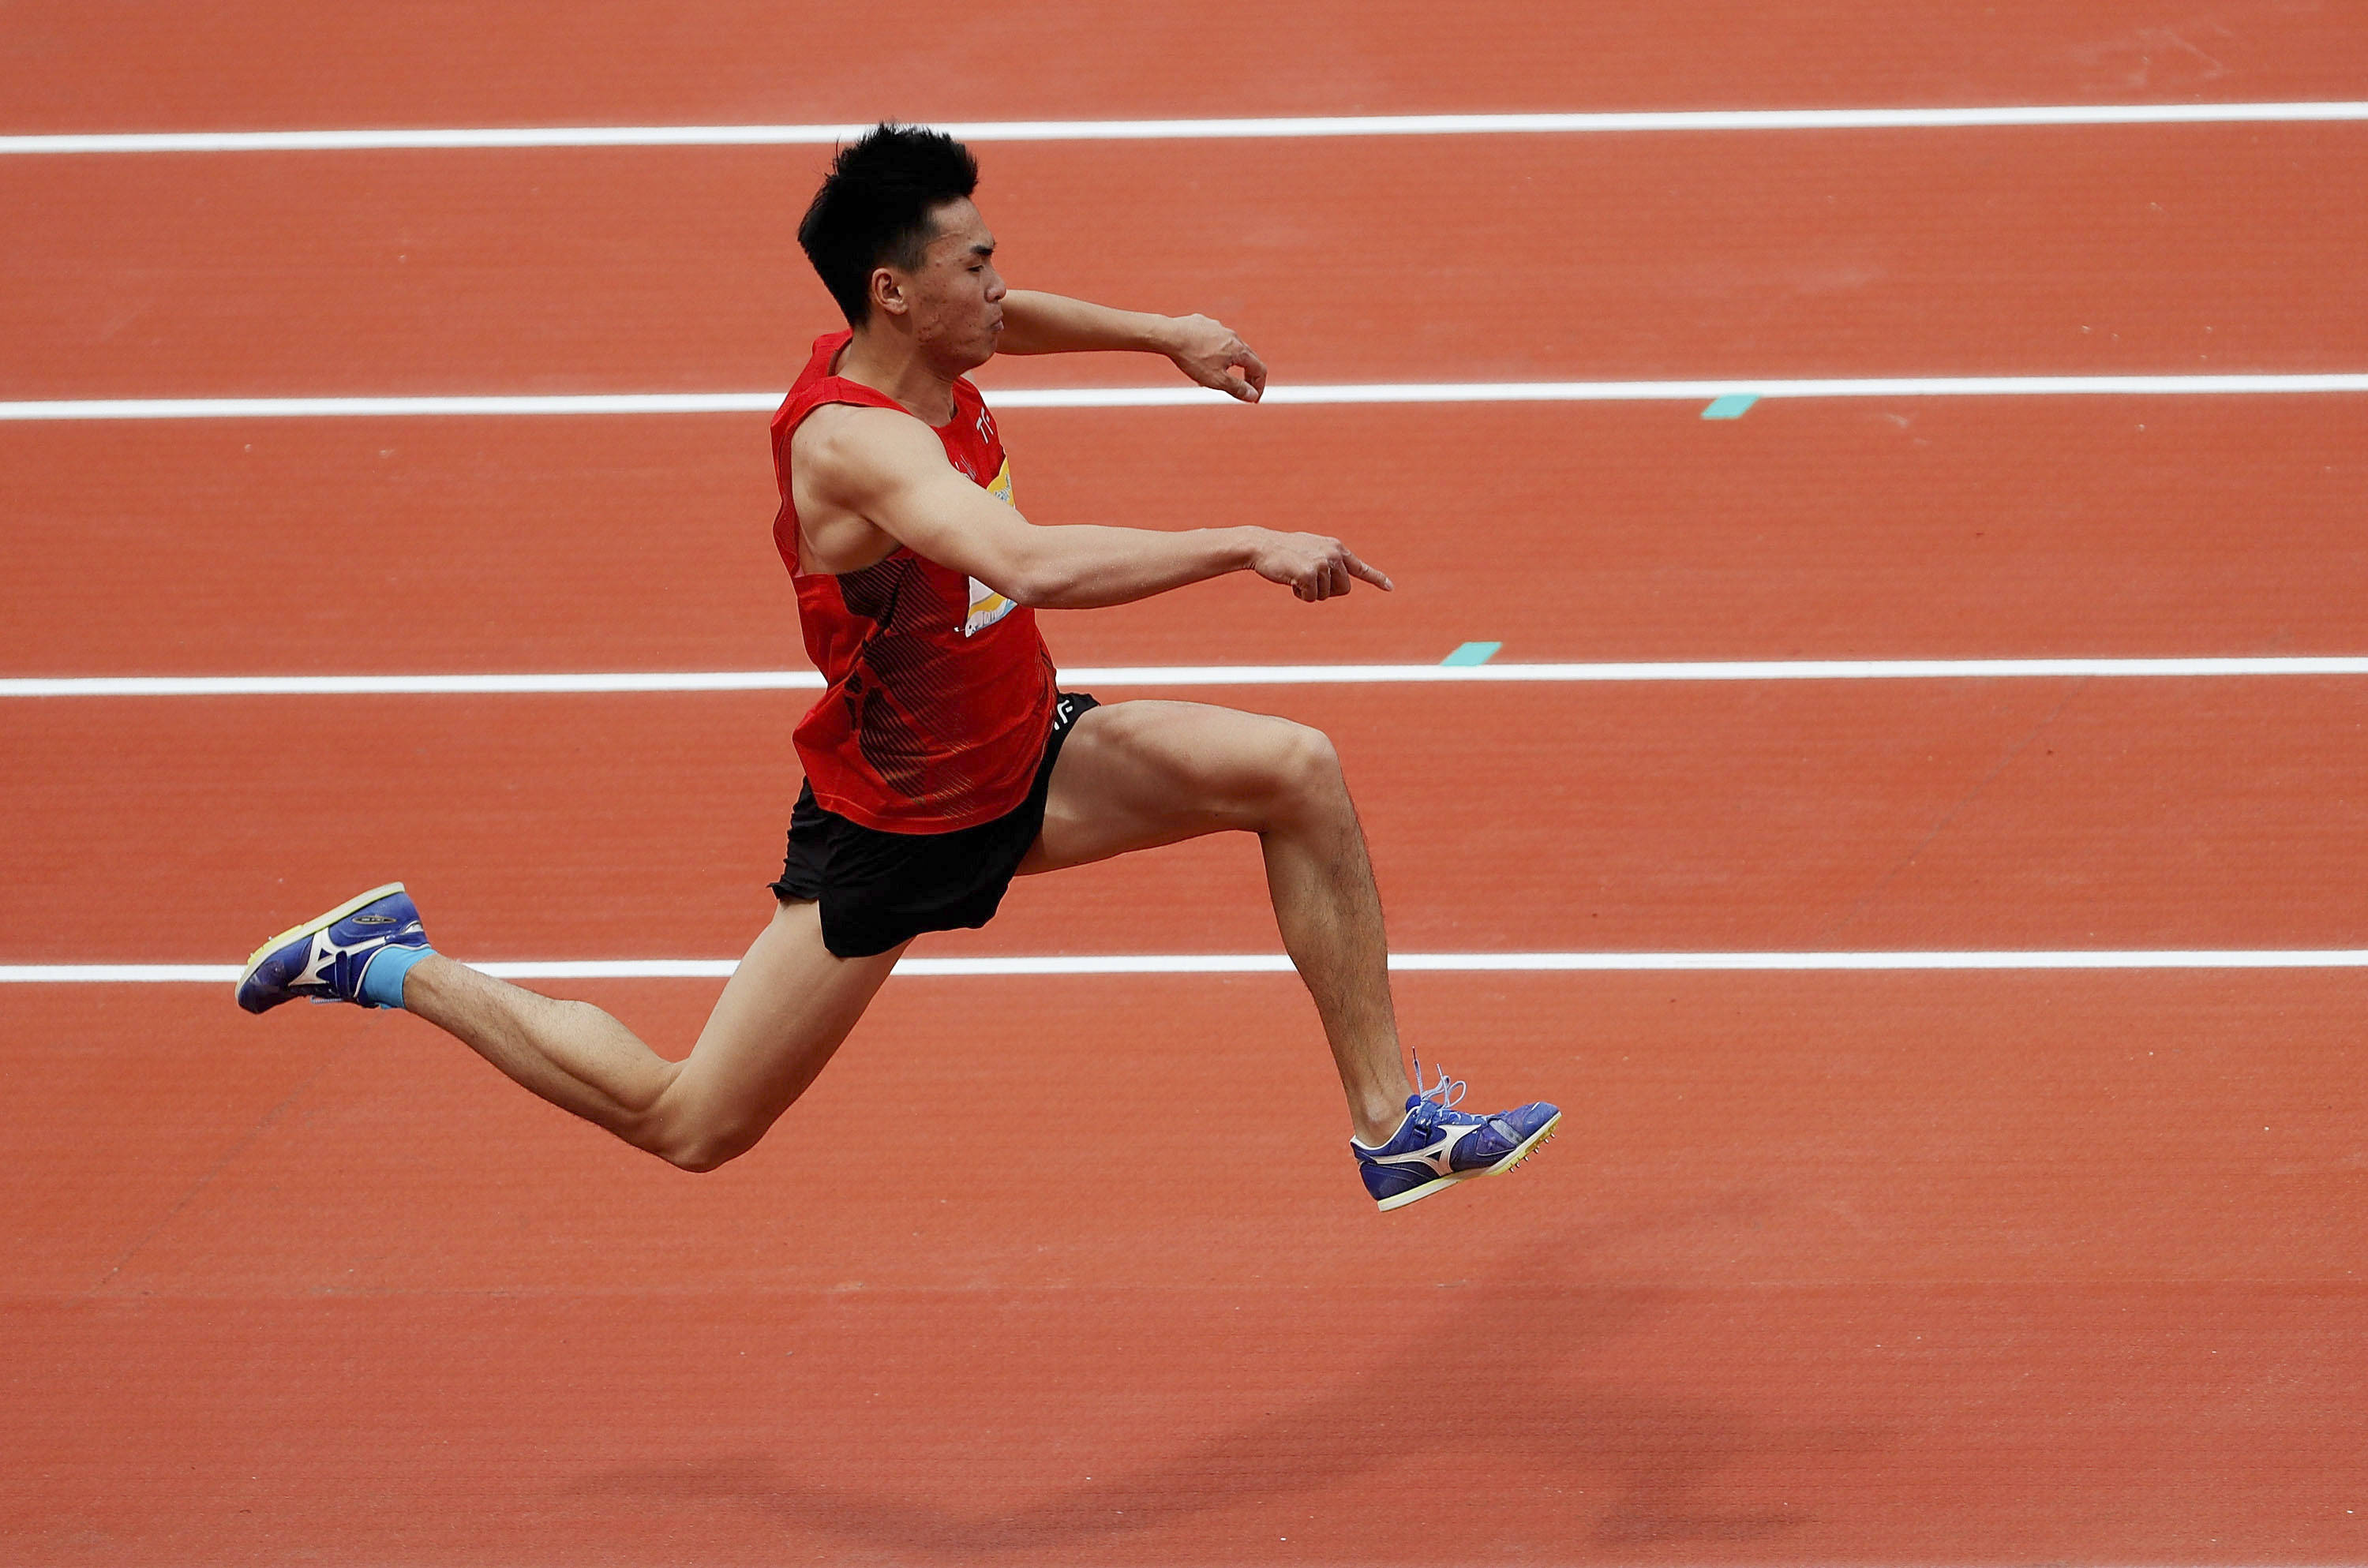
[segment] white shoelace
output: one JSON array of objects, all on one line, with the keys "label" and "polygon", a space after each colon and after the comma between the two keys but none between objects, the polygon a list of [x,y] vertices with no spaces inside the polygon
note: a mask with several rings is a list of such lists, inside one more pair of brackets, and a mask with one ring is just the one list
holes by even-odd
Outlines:
[{"label": "white shoelace", "polygon": [[1422,1086],[1422,1067],[1417,1051],[1414,1053],[1415,1081],[1419,1097],[1435,1102],[1441,1111],[1451,1110],[1464,1096],[1468,1085],[1463,1081],[1451,1079],[1443,1066],[1438,1068],[1440,1080],[1427,1089]]}]

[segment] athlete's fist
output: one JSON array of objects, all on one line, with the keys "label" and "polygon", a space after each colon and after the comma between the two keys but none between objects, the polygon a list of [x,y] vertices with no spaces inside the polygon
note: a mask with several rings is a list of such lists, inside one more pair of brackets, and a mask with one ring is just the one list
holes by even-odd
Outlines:
[{"label": "athlete's fist", "polygon": [[1250,403],[1259,401],[1268,378],[1265,366],[1235,332],[1209,317],[1196,315],[1170,320],[1167,353],[1181,370],[1194,381]]},{"label": "athlete's fist", "polygon": [[1360,579],[1387,591],[1394,587],[1388,576],[1361,560],[1337,539],[1304,533],[1286,534],[1262,529],[1258,530],[1252,556],[1252,568],[1268,580],[1291,586],[1299,598],[1312,602],[1349,593],[1355,581]]}]

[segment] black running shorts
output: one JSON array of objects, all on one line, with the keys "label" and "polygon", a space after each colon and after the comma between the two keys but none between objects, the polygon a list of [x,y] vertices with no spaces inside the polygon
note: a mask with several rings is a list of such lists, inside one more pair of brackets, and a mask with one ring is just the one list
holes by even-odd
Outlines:
[{"label": "black running shorts", "polygon": [[984,926],[994,915],[1017,869],[1039,835],[1044,816],[1051,778],[1065,736],[1079,716],[1099,704],[1087,693],[1059,693],[1042,758],[1029,794],[1019,807],[994,821],[943,834],[900,834],[871,829],[818,806],[807,784],[793,808],[784,869],[771,889],[781,901],[819,901],[824,943],[834,955],[849,958],[881,954],[926,931]]}]

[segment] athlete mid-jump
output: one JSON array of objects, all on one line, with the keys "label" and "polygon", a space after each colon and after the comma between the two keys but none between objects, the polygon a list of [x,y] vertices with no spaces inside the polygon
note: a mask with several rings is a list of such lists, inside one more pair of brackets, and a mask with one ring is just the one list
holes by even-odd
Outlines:
[{"label": "athlete mid-jump", "polygon": [[841,152],[801,224],[799,240],[852,329],[823,336],[771,426],[781,502],[773,534],[795,586],[804,642],[826,689],[794,732],[807,782],[793,808],[776,905],[685,1059],[667,1061],[599,1008],[532,994],[436,954],[401,883],[373,890],[258,949],[237,987],[239,1005],[256,1013],[302,996],[406,1009],[457,1037],[521,1085],[684,1169],[709,1171],[751,1148],[826,1064],[916,935],[987,922],[1011,880],[1228,829],[1258,834],[1281,937],[1318,1011],[1349,1104],[1353,1150],[1369,1193],[1386,1210],[1519,1162],[1552,1131],[1561,1113],[1543,1102],[1485,1117],[1454,1110],[1460,1084],[1410,1085],[1394,1017],[1382,913],[1360,829],[1332,745],[1321,733],[1282,720],[1187,702],[1115,702],[1060,691],[1032,608],[1114,606],[1247,569],[1315,601],[1390,581],[1335,539],[1242,527],[1175,532],[1029,523],[1011,505],[1011,477],[994,420],[965,374],[998,352],[1159,351],[1197,381],[1257,402],[1266,371],[1244,342],[1213,320],[1132,314],[1055,296],[1007,290],[993,264],[995,242],[973,201],[976,163],[946,135],[885,124]]}]

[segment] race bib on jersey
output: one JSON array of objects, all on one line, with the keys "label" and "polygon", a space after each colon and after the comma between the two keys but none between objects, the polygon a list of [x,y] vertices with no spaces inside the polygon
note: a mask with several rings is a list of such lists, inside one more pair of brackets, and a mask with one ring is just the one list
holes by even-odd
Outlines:
[{"label": "race bib on jersey", "polygon": [[968,613],[963,631],[965,637],[972,636],[1000,620],[1017,608],[1016,604],[974,577],[968,578],[970,600]]},{"label": "race bib on jersey", "polygon": [[[974,577],[968,578],[969,607],[963,631],[965,638],[972,636],[1000,620],[1018,607],[1015,603]],[[1010,466],[1007,459],[994,481],[985,486],[988,493],[1008,506],[1013,505]]]}]

